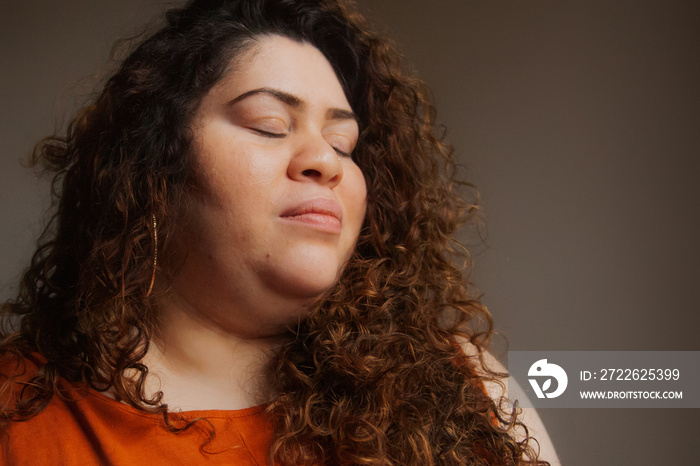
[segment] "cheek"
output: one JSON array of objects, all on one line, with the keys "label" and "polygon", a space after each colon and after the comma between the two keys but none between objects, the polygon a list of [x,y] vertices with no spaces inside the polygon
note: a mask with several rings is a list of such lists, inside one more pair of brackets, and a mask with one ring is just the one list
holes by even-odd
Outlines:
[{"label": "cheek", "polygon": [[275,167],[274,158],[265,156],[258,151],[238,146],[240,150],[211,154],[213,153],[203,154],[200,167],[200,176],[204,192],[208,193],[212,202],[222,209],[237,211],[252,208],[251,204],[265,200],[269,197],[270,186],[275,184],[276,174],[279,170]]},{"label": "cheek", "polygon": [[348,183],[346,186],[346,194],[348,201],[348,210],[351,214],[357,229],[358,234],[365,217],[367,202],[367,191],[365,179],[359,167],[353,164],[351,169],[347,170],[346,174]]}]

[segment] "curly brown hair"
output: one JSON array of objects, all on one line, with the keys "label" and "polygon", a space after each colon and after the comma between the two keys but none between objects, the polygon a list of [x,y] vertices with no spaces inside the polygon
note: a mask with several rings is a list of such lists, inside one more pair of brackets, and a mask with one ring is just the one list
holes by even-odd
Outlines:
[{"label": "curly brown hair", "polygon": [[[55,173],[53,192],[57,208],[22,279],[18,298],[3,305],[4,317],[16,323],[15,331],[4,333],[0,353],[15,356],[20,364],[28,353],[39,352],[47,360],[12,404],[0,410],[4,423],[29,418],[41,412],[58,392],[59,377],[100,391],[111,390],[117,398],[137,408],[162,414],[170,431],[189,428],[172,423],[160,393],[148,398],[143,389],[148,369],[142,362],[153,336],[158,295],[149,295],[155,246],[151,229],[153,215],[158,219],[158,258],[172,256],[178,218],[192,185],[192,119],[203,96],[225,74],[232,60],[263,35],[278,34],[316,46],[331,63],[359,120],[360,138],[352,157],[367,179],[368,203],[366,218],[355,251],[336,286],[314,305],[270,364],[269,381],[277,396],[267,409],[276,421],[276,436],[270,450],[270,461],[282,464],[540,464],[525,429],[525,440],[515,440],[514,429],[523,425],[487,397],[481,380],[496,378],[480,357],[466,357],[458,343],[463,338],[483,353],[492,332],[492,319],[467,280],[472,258],[453,236],[462,223],[476,221],[477,203],[463,200],[453,160],[451,147],[434,132],[435,112],[423,83],[405,73],[392,43],[371,32],[353,6],[342,0],[196,0],[167,13],[164,27],[146,39],[125,59],[93,103],[76,114],[64,136],[54,135],[36,145],[34,162]],[[15,377],[4,377],[0,393],[12,391]]]}]

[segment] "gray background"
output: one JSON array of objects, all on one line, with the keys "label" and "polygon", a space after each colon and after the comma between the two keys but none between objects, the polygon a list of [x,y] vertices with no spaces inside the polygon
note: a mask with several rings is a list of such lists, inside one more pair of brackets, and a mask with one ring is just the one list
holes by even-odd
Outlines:
[{"label": "gray background", "polygon": [[[700,214],[700,8],[698,1],[590,0],[440,0],[436,1],[363,0],[358,3],[380,30],[387,31],[396,39],[409,67],[417,70],[434,92],[439,122],[445,124],[459,159],[468,167],[468,179],[479,187],[488,223],[487,248],[477,248],[474,278],[511,350],[700,350],[698,305]],[[0,19],[0,142],[0,298],[10,297],[31,254],[47,203],[47,182],[37,180],[20,165],[36,141],[66,121],[66,115],[100,82],[113,41],[139,32],[169,2],[134,0],[3,1]],[[564,465],[680,465],[700,463],[694,447],[700,435],[699,410],[667,409],[540,409]]]}]

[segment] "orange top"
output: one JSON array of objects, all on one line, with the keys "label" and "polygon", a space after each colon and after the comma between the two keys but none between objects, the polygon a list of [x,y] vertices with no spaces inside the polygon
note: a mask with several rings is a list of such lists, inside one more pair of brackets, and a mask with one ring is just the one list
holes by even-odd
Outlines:
[{"label": "orange top", "polygon": [[[0,434],[0,465],[30,465],[34,466],[75,465],[191,465],[196,464],[267,465],[267,452],[272,439],[273,429],[271,421],[264,411],[265,405],[235,411],[219,410],[188,411],[181,414],[186,419],[206,417],[217,431],[214,440],[201,451],[200,448],[208,436],[199,423],[177,435],[164,429],[162,416],[143,412],[91,390],[84,397],[74,402],[66,401],[55,395],[45,410],[27,421],[11,422],[8,428]],[[29,373],[36,369],[31,359],[26,359]]]},{"label": "orange top", "polygon": [[[204,410],[179,413],[184,419],[205,418],[211,422],[216,432],[215,439],[202,450],[208,432],[204,423],[198,423],[182,433],[175,434],[164,429],[162,415],[146,413],[92,390],[83,396],[77,396],[77,389],[72,392],[73,401],[66,401],[57,395],[53,396],[47,408],[28,420],[10,423],[6,430],[0,430],[0,466],[30,465],[34,466],[73,465],[195,465],[199,464],[254,465],[265,465],[274,430],[270,417],[265,412],[265,405],[239,410]],[[26,381],[46,361],[40,355],[33,354],[25,358],[27,370],[20,380]],[[485,459],[490,457],[487,452],[480,450]],[[492,414],[492,422],[498,423]]]}]

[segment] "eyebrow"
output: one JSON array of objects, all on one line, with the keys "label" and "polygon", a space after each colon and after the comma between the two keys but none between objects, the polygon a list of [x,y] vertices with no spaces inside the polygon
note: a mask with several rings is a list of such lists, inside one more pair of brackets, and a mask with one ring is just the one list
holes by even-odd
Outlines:
[{"label": "eyebrow", "polygon": [[[269,95],[287,105],[295,109],[303,111],[307,108],[307,104],[303,100],[296,96],[280,90],[272,88],[258,88],[246,92],[231,100],[228,105],[231,106],[245,99],[254,95],[263,94]],[[352,111],[339,108],[329,108],[326,113],[326,118],[330,120],[351,120],[358,121],[357,117]]]},{"label": "eyebrow", "polygon": [[327,116],[326,114],[327,119],[332,120],[353,120],[357,122],[358,120],[357,116],[351,111],[346,110],[338,108],[332,108],[327,111]]}]

